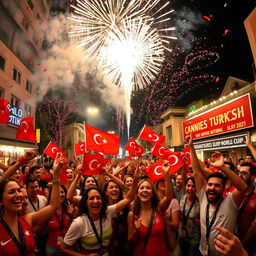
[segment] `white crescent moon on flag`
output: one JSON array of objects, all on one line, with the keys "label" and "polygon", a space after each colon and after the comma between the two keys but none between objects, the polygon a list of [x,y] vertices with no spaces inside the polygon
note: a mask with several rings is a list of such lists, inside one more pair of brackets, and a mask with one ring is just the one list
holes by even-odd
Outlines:
[{"label": "white crescent moon on flag", "polygon": [[[27,133],[27,130],[29,127],[28,123],[26,121],[22,121],[21,125],[20,123],[21,128],[23,128],[24,132]],[[21,127],[23,126],[23,123],[26,127],[25,128]]]},{"label": "white crescent moon on flag", "polygon": [[172,156],[174,159],[175,160],[173,164],[170,163],[171,166],[173,166],[177,164],[179,159],[178,158],[176,155],[171,155],[168,157],[168,161]]},{"label": "white crescent moon on flag", "polygon": [[[52,153],[57,153],[58,151],[59,150],[55,147],[52,148]],[[56,151],[55,152],[55,150],[56,150]]]},{"label": "white crescent moon on flag", "polygon": [[158,141],[159,139],[158,135],[154,134],[153,133],[152,138],[153,136],[152,141]]},{"label": "white crescent moon on flag", "polygon": [[135,147],[135,142],[131,142],[129,143],[130,147]]},{"label": "white crescent moon on flag", "polygon": [[[157,176],[162,175],[163,171],[162,173],[162,167],[161,166],[157,166],[154,170],[155,175],[159,175]],[[161,172],[159,174],[158,169],[159,168],[161,168]]]},{"label": "white crescent moon on flag", "polygon": [[80,145],[80,150],[83,151],[85,151],[84,148],[85,145],[83,144]]},{"label": "white crescent moon on flag", "polygon": [[164,147],[160,147],[158,152],[160,156],[161,155],[164,155],[164,153],[161,153],[161,149],[164,149]]},{"label": "white crescent moon on flag", "polygon": [[91,170],[95,170],[95,167],[94,169],[92,165],[94,164],[93,163],[97,162],[95,163],[98,163],[98,160],[94,159],[90,161],[89,164],[89,169]]},{"label": "white crescent moon on flag", "polygon": [[103,138],[100,134],[96,134],[93,136],[94,142],[98,145],[102,145],[102,143],[98,142],[97,138],[99,137]]}]

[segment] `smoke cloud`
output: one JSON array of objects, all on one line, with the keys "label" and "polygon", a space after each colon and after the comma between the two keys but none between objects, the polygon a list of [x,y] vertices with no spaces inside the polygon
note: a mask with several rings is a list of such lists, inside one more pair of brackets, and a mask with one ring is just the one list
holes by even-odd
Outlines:
[{"label": "smoke cloud", "polygon": [[[123,103],[123,94],[121,89],[110,83],[103,81],[100,71],[96,71],[95,67],[90,62],[86,62],[83,58],[83,48],[78,48],[74,42],[69,37],[68,32],[70,31],[69,22],[65,16],[62,14],[51,18],[43,26],[43,30],[45,33],[45,40],[47,44],[46,50],[40,51],[40,56],[35,68],[36,69],[33,77],[38,85],[39,98],[38,99],[40,102],[49,89],[55,89],[62,88],[71,89],[75,87],[79,88],[88,81],[86,81],[86,74],[90,73],[90,79],[93,79],[94,89],[100,92],[102,99],[108,104],[118,109]],[[77,95],[76,101],[81,101],[82,105],[92,105],[88,97],[85,96]]]},{"label": "smoke cloud", "polygon": [[175,11],[174,20],[174,25],[176,28],[174,35],[178,37],[181,44],[184,49],[188,51],[191,50],[192,46],[191,42],[194,38],[193,32],[198,30],[202,27],[201,26],[206,24],[206,21],[202,18],[202,14],[198,11],[194,11],[188,7],[183,7],[181,10]]}]

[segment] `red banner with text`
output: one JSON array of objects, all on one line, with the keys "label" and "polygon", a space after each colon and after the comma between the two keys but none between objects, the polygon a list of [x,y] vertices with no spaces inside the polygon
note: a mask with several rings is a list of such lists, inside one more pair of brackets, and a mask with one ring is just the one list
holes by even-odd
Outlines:
[{"label": "red banner with text", "polygon": [[190,119],[183,122],[183,132],[184,140],[188,135],[192,134],[193,139],[199,139],[240,130],[254,126],[250,97],[249,93],[238,98],[234,99],[219,106]]}]

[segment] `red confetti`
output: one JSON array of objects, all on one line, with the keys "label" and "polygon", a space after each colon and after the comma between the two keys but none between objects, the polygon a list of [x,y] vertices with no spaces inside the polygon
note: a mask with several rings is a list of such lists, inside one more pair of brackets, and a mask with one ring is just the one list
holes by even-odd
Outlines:
[{"label": "red confetti", "polygon": [[37,62],[36,66],[40,66],[42,64],[38,64]]},{"label": "red confetti", "polygon": [[210,17],[206,16],[203,16],[203,18],[209,21],[211,20]]},{"label": "red confetti", "polygon": [[230,30],[228,29],[227,28],[224,32],[223,36],[226,36],[229,32],[230,34]]},{"label": "red confetti", "polygon": [[217,84],[220,80],[220,78],[218,77],[216,77],[215,81]]},{"label": "red confetti", "polygon": [[42,71],[44,72],[48,71],[47,70],[47,68]]}]

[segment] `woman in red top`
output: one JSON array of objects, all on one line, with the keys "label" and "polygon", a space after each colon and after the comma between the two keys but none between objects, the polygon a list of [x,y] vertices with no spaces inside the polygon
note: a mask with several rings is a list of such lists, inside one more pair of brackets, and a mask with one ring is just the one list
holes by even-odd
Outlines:
[{"label": "woman in red top", "polygon": [[[72,215],[73,208],[68,202],[66,198],[67,191],[65,186],[61,184],[60,189],[60,203],[59,207],[54,215],[52,215],[47,224],[48,234],[46,250],[46,255],[49,256],[61,256],[64,254],[60,251],[60,247],[63,239],[72,221],[71,213]],[[49,199],[50,197],[51,199],[51,190],[50,188]]]},{"label": "woman in red top", "polygon": [[[170,168],[170,163],[167,161],[165,161],[162,167],[164,173],[166,184],[166,193],[164,198],[160,202],[159,200],[155,186],[150,180],[145,179],[140,182],[137,187],[137,196],[135,202],[134,209],[129,213],[128,218],[128,239],[132,242],[137,242],[135,249],[135,255],[138,256],[144,255],[145,256],[168,256],[168,249],[167,244],[165,239],[164,214],[168,207],[170,203],[172,198],[171,193],[171,183],[168,172]],[[148,234],[151,218],[152,220],[152,231]]]},{"label": "woman in red top", "polygon": [[[47,212],[54,212],[57,208],[54,203],[38,212],[24,215],[25,216],[19,216],[22,211],[24,197],[21,188],[16,179],[7,177],[15,171],[15,168],[19,167],[35,157],[35,152],[31,151],[25,154],[25,156],[19,159],[17,163],[6,171],[0,183],[0,204],[1,208],[0,217],[0,255],[11,256],[34,256],[35,244],[31,227],[33,226],[40,225],[47,215]],[[62,169],[64,162],[64,158],[57,158],[54,163],[54,175],[53,192],[56,205],[59,204],[59,175]]]}]

